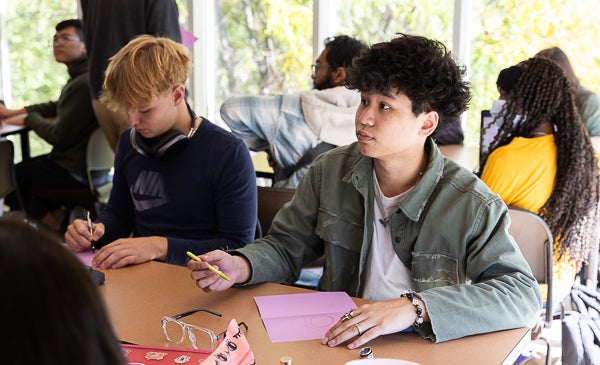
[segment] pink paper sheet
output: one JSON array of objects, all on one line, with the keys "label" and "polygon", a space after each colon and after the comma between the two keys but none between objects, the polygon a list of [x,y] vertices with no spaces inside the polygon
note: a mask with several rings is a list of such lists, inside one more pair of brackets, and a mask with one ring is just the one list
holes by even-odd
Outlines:
[{"label": "pink paper sheet", "polygon": [[357,307],[348,294],[344,292],[314,292],[314,293],[261,296],[254,297],[264,324],[272,342],[279,342],[321,339],[329,328],[346,312]]},{"label": "pink paper sheet", "polygon": [[75,253],[75,254],[80,260],[80,261],[86,265],[91,266],[91,263],[93,258],[95,254],[90,250],[82,252],[78,253]]}]

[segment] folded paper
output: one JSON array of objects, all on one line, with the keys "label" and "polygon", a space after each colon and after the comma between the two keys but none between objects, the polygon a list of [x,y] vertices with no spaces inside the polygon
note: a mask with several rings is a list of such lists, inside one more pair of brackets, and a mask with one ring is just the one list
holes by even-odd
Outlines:
[{"label": "folded paper", "polygon": [[346,312],[357,307],[348,294],[344,292],[315,292],[313,293],[291,294],[254,297],[264,324],[272,342],[280,342],[304,340],[321,339],[329,328]]}]

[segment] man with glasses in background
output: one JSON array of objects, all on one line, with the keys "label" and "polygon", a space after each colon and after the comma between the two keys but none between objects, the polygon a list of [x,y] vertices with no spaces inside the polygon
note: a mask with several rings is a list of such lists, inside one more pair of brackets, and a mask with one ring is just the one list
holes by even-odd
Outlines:
[{"label": "man with glasses in background", "polygon": [[[70,19],[59,22],[55,27],[56,31],[52,43],[55,60],[67,66],[70,79],[63,88],[57,101],[53,101],[31,105],[18,109],[9,109],[0,104],[0,121],[7,124],[27,126],[53,147],[50,153],[20,162],[16,166],[17,181],[29,218],[40,221],[53,230],[60,230],[65,211],[60,202],[54,199],[32,196],[32,190],[58,188],[78,188],[87,186],[85,171],[85,157],[87,143],[91,134],[98,126],[92,106],[87,77],[87,52],[83,37],[83,23],[77,19]],[[17,206],[17,199],[14,193],[5,199],[9,206]]]},{"label": "man with glasses in background", "polygon": [[251,151],[266,151],[269,156],[269,161],[275,172],[273,187],[295,188],[314,158],[329,149],[356,141],[354,130],[354,115],[360,100],[360,93],[345,88],[346,69],[351,66],[353,59],[366,47],[365,43],[345,35],[325,39],[325,48],[312,66],[312,78],[315,89],[298,93],[266,96],[238,96],[228,98],[221,107],[221,116],[233,133],[242,138]]}]

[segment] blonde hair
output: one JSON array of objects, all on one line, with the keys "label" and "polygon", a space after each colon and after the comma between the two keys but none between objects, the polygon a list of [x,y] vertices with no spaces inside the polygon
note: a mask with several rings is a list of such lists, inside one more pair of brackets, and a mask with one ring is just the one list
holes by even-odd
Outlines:
[{"label": "blonde hair", "polygon": [[188,50],[181,44],[167,38],[157,37],[146,35],[142,35],[133,39],[111,58],[106,73],[103,90],[99,100],[112,110],[140,109],[147,106],[162,93],[180,84],[184,85],[191,71],[192,63]]}]

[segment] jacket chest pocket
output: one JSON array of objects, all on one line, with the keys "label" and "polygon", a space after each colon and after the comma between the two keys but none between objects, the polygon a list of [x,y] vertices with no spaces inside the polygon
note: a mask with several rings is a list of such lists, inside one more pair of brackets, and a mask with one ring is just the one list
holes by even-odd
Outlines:
[{"label": "jacket chest pocket", "polygon": [[315,232],[325,243],[325,245],[330,244],[336,246],[340,249],[350,251],[357,254],[360,254],[363,233],[362,224],[354,222],[346,217],[336,214],[333,212],[320,209],[317,219],[316,231]]},{"label": "jacket chest pocket", "polygon": [[412,266],[411,272],[416,285],[419,291],[441,286],[445,286],[454,285],[459,283],[458,266],[458,260],[448,255],[414,252],[413,251]]},{"label": "jacket chest pocket", "polygon": [[317,227],[315,233],[323,240],[324,250],[327,257],[325,269],[323,275],[324,283],[332,283],[330,287],[323,287],[322,290],[344,290],[356,296],[357,291],[360,257],[362,243],[363,231],[362,225],[352,221],[349,219],[333,212],[320,209],[317,219]]}]

